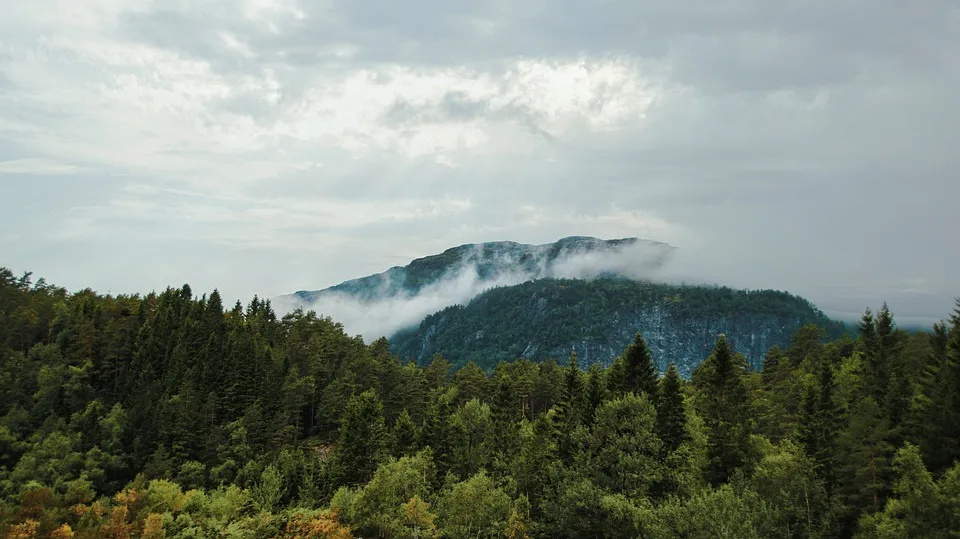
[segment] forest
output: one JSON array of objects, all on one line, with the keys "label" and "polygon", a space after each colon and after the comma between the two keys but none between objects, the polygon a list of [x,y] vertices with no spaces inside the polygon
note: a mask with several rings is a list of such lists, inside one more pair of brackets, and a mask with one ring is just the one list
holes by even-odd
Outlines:
[{"label": "forest", "polygon": [[[487,371],[500,362],[525,357],[536,360],[549,359],[554,350],[570,351],[572,343],[579,341],[600,344],[618,353],[627,342],[617,343],[619,334],[624,328],[624,341],[629,341],[637,328],[630,323],[644,309],[657,310],[661,315],[656,324],[679,330],[686,322],[709,324],[725,317],[737,320],[738,334],[727,334],[729,340],[746,339],[763,330],[762,322],[774,320],[794,328],[808,324],[823,327],[828,338],[837,338],[853,329],[831,319],[805,299],[783,292],[771,290],[736,290],[725,287],[678,285],[632,280],[622,277],[605,277],[589,280],[544,278],[515,285],[487,289],[463,305],[452,305],[426,317],[419,326],[402,330],[390,338],[392,351],[403,358],[412,357],[427,359],[434,353],[440,352],[458,368],[470,360]],[[709,348],[710,336],[690,335],[688,330],[680,330],[691,341],[702,341]],[[538,345],[537,353],[524,355],[525,350],[532,341]],[[690,366],[681,358],[677,367],[682,372],[690,372]],[[751,362],[759,369],[763,347]],[[668,362],[661,356],[656,363],[664,369]],[[677,342],[670,352],[683,350]],[[691,362],[698,364],[704,357],[694,357]],[[789,336],[790,330],[783,329],[783,337]]]},{"label": "forest", "polygon": [[855,334],[831,338],[814,324],[799,328],[788,347],[769,349],[760,370],[752,370],[722,334],[688,381],[672,365],[661,375],[641,333],[608,368],[580,364],[575,354],[552,361],[505,360],[485,369],[470,361],[457,370],[441,355],[420,366],[392,355],[386,338],[367,343],[333,320],[300,310],[280,317],[264,299],[226,307],[217,291],[197,296],[188,285],[145,295],[102,295],[88,289],[76,293],[0,267],[0,536],[11,538],[207,538],[421,538],[688,537],[692,538],[851,537],[863,538],[960,537],[960,305],[928,331],[904,331],[885,304],[864,312]]}]

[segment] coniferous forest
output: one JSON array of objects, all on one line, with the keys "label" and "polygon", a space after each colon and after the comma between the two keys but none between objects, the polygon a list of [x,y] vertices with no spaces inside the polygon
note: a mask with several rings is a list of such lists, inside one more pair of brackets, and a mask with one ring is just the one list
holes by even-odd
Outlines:
[{"label": "coniferous forest", "polygon": [[367,345],[333,320],[298,310],[281,318],[266,300],[225,306],[217,292],[198,295],[187,286],[144,296],[108,296],[86,290],[76,293],[0,268],[0,537],[108,538],[591,537],[791,538],[796,537],[960,537],[960,307],[928,332],[904,332],[884,304],[864,313],[856,336],[830,340],[818,326],[802,326],[785,349],[770,349],[759,372],[751,370],[723,335],[687,381],[672,366],[661,376],[641,334],[609,368],[579,365],[575,353],[556,362],[505,361],[486,371],[471,362],[456,370],[440,355],[422,366],[393,357],[384,338]]}]

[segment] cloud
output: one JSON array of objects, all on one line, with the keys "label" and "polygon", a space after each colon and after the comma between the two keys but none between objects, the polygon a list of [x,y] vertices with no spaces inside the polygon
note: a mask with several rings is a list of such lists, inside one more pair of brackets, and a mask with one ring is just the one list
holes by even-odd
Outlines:
[{"label": "cloud", "polygon": [[28,158],[0,161],[0,174],[50,175],[72,174],[83,169],[75,165],[61,163],[45,159]]},{"label": "cloud", "polygon": [[960,226],[953,202],[960,193],[955,145],[960,129],[960,7],[948,0],[913,3],[857,0],[797,2],[735,1],[573,2],[424,2],[261,0],[84,0],[67,3],[39,0],[0,7],[0,226],[23,236],[6,247],[7,262],[70,286],[132,291],[186,281],[242,298],[318,288],[468,242],[506,239],[536,244],[569,235],[653,237],[678,246],[677,272],[736,286],[788,289],[838,313],[857,312],[886,300],[905,317],[943,316],[960,290],[950,232]]},{"label": "cloud", "polygon": [[[451,266],[435,281],[417,290],[410,290],[404,285],[405,275],[402,271],[391,270],[371,277],[364,284],[364,292],[358,295],[337,289],[325,290],[307,300],[291,295],[276,297],[275,306],[282,314],[298,308],[315,311],[322,316],[328,316],[342,323],[348,333],[362,335],[367,342],[382,336],[392,337],[397,331],[417,325],[427,316],[450,306],[467,303],[478,294],[495,287],[510,286],[541,278],[593,279],[613,272],[637,279],[663,278],[673,250],[670,246],[639,241],[620,245],[585,248],[579,245],[564,247],[553,254],[551,244],[524,247],[523,253],[532,255],[532,261],[521,262],[518,252],[507,246],[493,246],[492,254],[478,245],[463,252],[459,263]],[[487,269],[481,278],[480,264],[497,268],[491,273]]]}]

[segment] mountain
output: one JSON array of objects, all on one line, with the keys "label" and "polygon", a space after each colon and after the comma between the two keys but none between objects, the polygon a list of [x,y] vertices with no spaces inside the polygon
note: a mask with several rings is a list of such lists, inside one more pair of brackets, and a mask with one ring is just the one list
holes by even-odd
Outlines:
[{"label": "mountain", "polygon": [[632,341],[637,330],[642,332],[661,371],[671,362],[677,363],[681,375],[688,377],[699,362],[708,356],[719,333],[725,334],[736,351],[744,354],[753,368],[759,368],[766,350],[774,346],[787,347],[794,332],[802,326],[812,324],[823,327],[828,337],[837,337],[847,332],[845,326],[828,318],[810,302],[785,292],[736,290],[724,287],[680,286],[635,281],[619,278],[602,278],[591,281],[570,279],[544,279],[486,291],[464,305],[451,306],[427,317],[418,328],[398,333],[391,341],[393,351],[402,358],[426,362],[437,352],[459,366],[471,359],[482,367],[491,368],[496,362],[525,358],[539,361],[549,359],[564,361],[573,349],[583,365],[596,362],[606,366]]},{"label": "mountain", "polygon": [[584,236],[570,236],[552,243],[532,245],[506,241],[467,244],[451,248],[439,254],[416,259],[405,266],[395,266],[384,272],[348,281],[322,290],[302,291],[277,298],[281,303],[305,307],[322,300],[326,296],[349,297],[362,301],[376,301],[391,297],[414,296],[430,286],[453,280],[467,273],[475,277],[478,285],[485,287],[518,283],[543,278],[579,278],[588,279],[604,276],[618,276],[645,277],[663,266],[675,248],[665,243],[637,238],[626,238],[607,240]]},{"label": "mountain", "polygon": [[787,346],[793,333],[804,324],[816,324],[826,329],[831,337],[844,332],[842,325],[829,319],[810,302],[785,292],[732,290],[728,288],[661,284],[654,281],[676,249],[668,244],[636,238],[604,239],[574,235],[542,246],[503,241],[462,245],[377,274],[348,281],[322,290],[298,292],[275,299],[279,307],[311,309],[344,323],[348,331],[363,334],[368,341],[380,336],[390,337],[392,350],[403,358],[425,363],[438,352],[460,366],[470,359],[488,369],[499,361],[520,358],[565,361],[571,350],[576,350],[583,365],[595,362],[608,365],[640,331],[645,334],[661,368],[674,361],[685,376],[709,353],[718,333],[723,333],[755,368],[772,345]]}]

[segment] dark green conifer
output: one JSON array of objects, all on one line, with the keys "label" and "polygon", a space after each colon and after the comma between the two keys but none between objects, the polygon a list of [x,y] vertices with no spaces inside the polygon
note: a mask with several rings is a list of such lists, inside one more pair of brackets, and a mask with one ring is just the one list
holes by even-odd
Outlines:
[{"label": "dark green conifer", "polygon": [[670,453],[677,449],[686,439],[688,435],[686,429],[687,419],[684,407],[684,399],[682,391],[682,383],[675,364],[671,363],[667,368],[664,378],[660,380],[658,397],[656,401],[656,409],[657,413],[656,426],[657,433],[664,445],[665,452]]},{"label": "dark green conifer", "polygon": [[626,349],[624,353],[626,386],[626,390],[637,394],[646,393],[652,401],[657,395],[657,370],[650,350],[642,334],[638,332],[634,340]]},{"label": "dark green conifer", "polygon": [[334,456],[337,483],[341,485],[360,485],[370,480],[379,465],[387,455],[387,435],[383,415],[383,405],[374,391],[369,390],[351,397],[346,406],[341,422],[340,435]]},{"label": "dark green conifer", "polygon": [[397,458],[405,456],[413,455],[417,448],[417,444],[418,430],[408,411],[405,408],[399,415],[393,428],[391,437],[392,453]]}]

